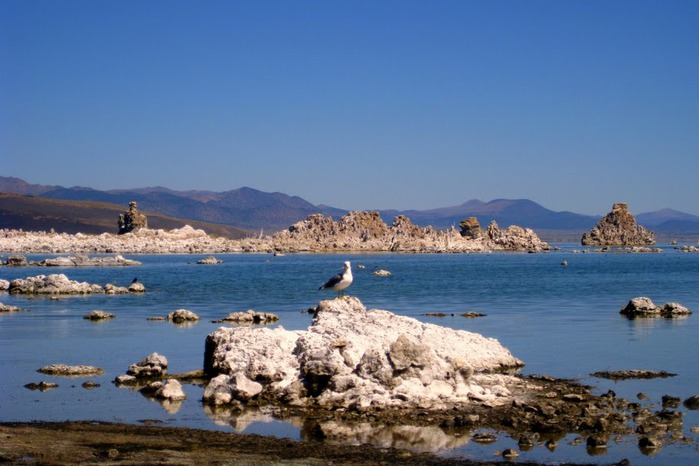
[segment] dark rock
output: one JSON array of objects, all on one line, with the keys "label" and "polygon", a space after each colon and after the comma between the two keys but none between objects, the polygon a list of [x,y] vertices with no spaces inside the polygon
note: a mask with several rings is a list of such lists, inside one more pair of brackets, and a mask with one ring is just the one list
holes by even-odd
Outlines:
[{"label": "dark rock", "polygon": [[30,383],[23,386],[26,388],[32,390],[37,390],[42,391],[42,392],[50,389],[57,388],[59,385],[55,383],[45,382],[46,381],[42,381],[38,383]]},{"label": "dark rock", "polygon": [[3,265],[12,266],[27,266],[28,264],[27,260],[25,256],[10,256],[7,260]]},{"label": "dark rock", "polygon": [[213,323],[222,323],[251,324],[266,324],[278,321],[279,317],[275,314],[262,312],[256,312],[253,310],[249,310],[244,312],[233,312],[224,318],[223,319],[211,321]]},{"label": "dark rock", "polygon": [[699,410],[699,395],[696,395],[686,399],[683,403],[685,407],[691,410]]},{"label": "dark rock", "polygon": [[118,224],[118,234],[123,234],[143,228],[148,228],[146,216],[137,211],[137,203],[133,201],[129,203],[129,208],[130,209],[119,215]]},{"label": "dark rock", "polygon": [[651,245],[655,244],[654,233],[637,224],[634,216],[628,211],[628,207],[626,203],[617,203],[613,205],[612,211],[599,221],[597,225],[589,232],[585,233],[582,237],[581,241],[582,245],[595,246],[628,246]]},{"label": "dark rock", "polygon": [[97,321],[102,320],[106,320],[111,319],[116,317],[115,314],[100,310],[94,310],[84,316],[83,318],[89,320]]},{"label": "dark rock", "polygon": [[631,379],[645,379],[664,378],[673,377],[678,375],[664,371],[636,370],[623,370],[621,371],[598,371],[590,375],[594,377],[616,380]]},{"label": "dark rock", "polygon": [[663,397],[662,395],[662,406],[665,408],[676,408],[680,406],[681,400],[679,397],[676,397],[668,395],[664,395]]},{"label": "dark rock", "polygon": [[462,237],[466,237],[474,239],[483,238],[484,234],[478,221],[477,217],[468,217],[468,218],[460,222],[460,226],[461,230],[460,233]]}]

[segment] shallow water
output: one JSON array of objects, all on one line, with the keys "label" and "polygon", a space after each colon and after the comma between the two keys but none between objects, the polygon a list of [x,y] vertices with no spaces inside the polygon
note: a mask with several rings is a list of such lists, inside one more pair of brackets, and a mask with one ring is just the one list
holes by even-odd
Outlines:
[{"label": "shallow water", "polygon": [[[698,316],[682,319],[626,319],[617,312],[634,296],[649,296],[657,305],[675,300],[697,313],[699,306],[699,253],[681,253],[668,246],[662,254],[574,253],[566,244],[560,251],[543,254],[508,253],[453,255],[364,254],[312,255],[221,254],[222,265],[196,265],[197,255],[127,255],[143,263],[140,267],[104,268],[0,268],[0,278],[9,279],[52,273],[63,273],[73,280],[127,286],[136,275],[149,291],[143,295],[61,297],[57,299],[0,294],[1,303],[27,308],[32,311],[0,316],[0,421],[94,419],[118,422],[158,421],[170,425],[227,430],[308,439],[301,420],[283,423],[268,416],[247,415],[233,419],[221,412],[212,413],[200,403],[202,388],[191,384],[183,386],[189,398],[180,404],[165,406],[129,389],[116,387],[110,382],[153,351],[168,357],[170,373],[201,369],[205,337],[221,325],[209,322],[235,311],[253,310],[278,314],[285,329],[305,329],[312,317],[302,312],[335,293],[316,289],[347,260],[352,260],[355,280],[348,293],[358,297],[369,308],[380,308],[428,322],[471,331],[496,338],[526,364],[522,373],[579,379],[602,393],[611,388],[620,396],[634,401],[639,391],[647,394],[656,411],[666,393],[684,399],[699,393],[699,366],[697,360]],[[572,436],[560,440],[554,453],[540,445],[522,453],[518,461],[611,463],[627,457],[634,464],[672,464],[698,462],[697,437],[689,428],[699,425],[699,412],[680,407],[684,415],[683,434],[694,442],[667,444],[652,457],[638,451],[635,436],[610,443],[604,456],[591,456]],[[443,454],[493,460],[496,450],[517,447],[517,441],[501,434],[495,444],[481,445],[469,440],[473,433],[404,427],[373,432],[357,429],[351,442],[439,451]],[[664,379],[614,382],[589,376],[593,371],[627,369],[665,370],[679,375]],[[55,363],[95,365],[106,370],[103,376],[70,379],[37,374],[37,368]],[[183,308],[196,312],[202,320],[186,327],[146,319]],[[116,313],[116,319],[98,324],[81,318],[94,308]],[[24,384],[43,380],[59,383],[59,388],[42,392],[25,389]],[[392,271],[391,277],[372,276],[374,266]],[[468,310],[483,313],[486,317],[471,319],[459,316]],[[80,387],[86,379],[102,386],[91,390]],[[444,312],[446,317],[427,317],[431,312]]]}]

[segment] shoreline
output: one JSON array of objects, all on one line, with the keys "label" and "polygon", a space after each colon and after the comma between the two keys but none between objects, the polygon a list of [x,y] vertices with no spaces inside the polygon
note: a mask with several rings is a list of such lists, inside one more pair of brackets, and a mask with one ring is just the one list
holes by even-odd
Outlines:
[{"label": "shoreline", "polygon": [[[147,426],[89,421],[66,421],[62,422],[0,422],[0,463],[17,465],[34,464],[68,465],[81,464],[222,464],[234,466],[261,465],[329,465],[342,466],[391,464],[437,466],[459,465],[478,466],[502,465],[504,460],[480,461],[458,458],[444,458],[432,453],[425,453],[363,445],[334,445],[313,441],[298,441],[282,438],[178,427]],[[564,463],[559,465],[592,466],[600,463]],[[517,461],[517,464],[535,466],[542,463]]]}]

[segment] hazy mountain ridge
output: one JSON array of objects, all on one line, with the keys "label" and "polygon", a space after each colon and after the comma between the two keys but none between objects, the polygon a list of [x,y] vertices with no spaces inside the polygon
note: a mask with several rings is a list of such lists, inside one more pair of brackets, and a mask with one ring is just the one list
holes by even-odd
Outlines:
[{"label": "hazy mountain ridge", "polygon": [[[140,210],[174,218],[233,226],[242,229],[270,233],[284,229],[314,213],[319,213],[338,218],[348,211],[323,205],[314,205],[299,197],[278,192],[268,193],[247,187],[221,192],[200,190],[178,191],[159,186],[133,189],[119,189],[104,191],[86,187],[72,187],[33,185],[17,178],[0,176],[0,191],[39,196],[49,199],[110,203],[118,206],[124,211],[129,202],[136,201]],[[577,241],[582,233],[593,227],[601,217],[578,214],[567,211],[555,212],[527,199],[496,199],[488,202],[472,199],[459,205],[425,210],[384,210],[380,212],[384,221],[390,225],[397,215],[406,215],[417,225],[424,226],[430,225],[438,229],[458,227],[460,222],[468,217],[475,216],[485,228],[493,219],[502,227],[517,225],[533,229],[543,237],[572,241]],[[661,235],[676,233],[686,235],[699,234],[699,217],[671,209],[662,210],[635,215],[638,223],[654,230]]]},{"label": "hazy mountain ridge", "polygon": [[[87,234],[118,233],[117,221],[119,214],[126,210],[125,206],[95,201],[81,201],[54,199],[38,196],[0,192],[0,228],[21,229],[27,231],[48,231],[52,229],[58,233],[82,233]],[[174,218],[146,211],[149,228],[169,230],[182,227],[188,224],[195,228],[202,229],[211,234],[236,239],[248,237],[255,233],[229,225],[216,224],[187,219]]]}]

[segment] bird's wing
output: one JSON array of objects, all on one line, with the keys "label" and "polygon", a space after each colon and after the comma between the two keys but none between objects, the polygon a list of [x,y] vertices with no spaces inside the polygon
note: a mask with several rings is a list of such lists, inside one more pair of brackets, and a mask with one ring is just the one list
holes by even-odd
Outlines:
[{"label": "bird's wing", "polygon": [[339,283],[342,279],[342,275],[338,274],[330,278],[327,282],[322,285],[319,289],[330,288],[331,288]]}]

